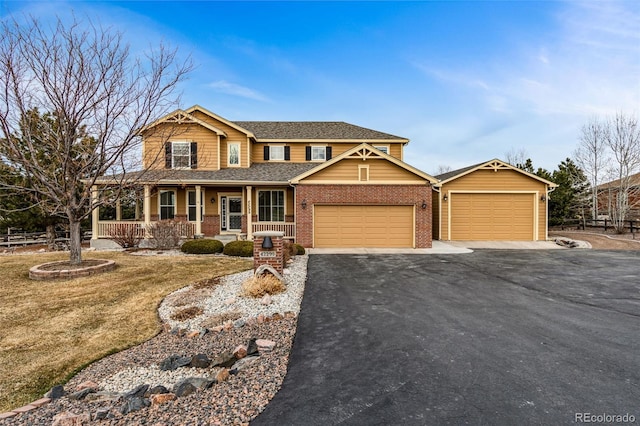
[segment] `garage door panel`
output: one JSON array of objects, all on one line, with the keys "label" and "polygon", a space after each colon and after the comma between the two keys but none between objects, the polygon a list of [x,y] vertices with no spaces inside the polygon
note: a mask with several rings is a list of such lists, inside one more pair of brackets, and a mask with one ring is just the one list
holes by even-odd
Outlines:
[{"label": "garage door panel", "polygon": [[413,211],[413,206],[355,205],[321,205],[314,207],[314,247],[412,247],[414,234]]},{"label": "garage door panel", "polygon": [[451,240],[534,240],[534,198],[532,194],[482,193],[454,193],[451,198]]}]

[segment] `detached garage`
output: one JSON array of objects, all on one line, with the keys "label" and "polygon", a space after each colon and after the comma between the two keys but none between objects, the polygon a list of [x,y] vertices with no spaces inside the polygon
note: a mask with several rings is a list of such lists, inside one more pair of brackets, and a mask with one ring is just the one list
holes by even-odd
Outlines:
[{"label": "detached garage", "polygon": [[549,194],[557,185],[497,159],[440,175],[440,182],[434,186],[433,218],[434,238],[445,240],[493,240],[534,241],[547,239],[547,201]]}]

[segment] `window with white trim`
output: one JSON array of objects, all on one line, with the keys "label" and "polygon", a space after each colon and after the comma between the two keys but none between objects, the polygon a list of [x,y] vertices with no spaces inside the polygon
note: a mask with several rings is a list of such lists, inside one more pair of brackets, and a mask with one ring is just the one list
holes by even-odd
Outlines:
[{"label": "window with white trim", "polygon": [[191,168],[191,142],[172,142],[172,168],[177,169]]},{"label": "window with white trim", "polygon": [[240,164],[240,143],[236,142],[233,142],[228,144],[228,165],[231,166],[239,166]]},{"label": "window with white trim", "polygon": [[375,148],[385,153],[385,154],[389,154],[389,146],[385,145],[381,146],[375,146],[374,144],[374,148]]},{"label": "window with white trim", "polygon": [[[196,190],[187,191],[187,209],[188,221],[192,222],[196,221],[197,214],[196,205]],[[201,193],[200,207],[201,209],[201,221],[204,221],[204,191],[200,191]]]},{"label": "window with white trim", "polygon": [[269,146],[269,159],[272,160],[284,160],[285,158],[285,147],[283,146],[275,146],[271,145],[273,146]]},{"label": "window with white trim", "polygon": [[311,160],[314,161],[326,161],[326,147],[324,146],[312,146],[311,149]]},{"label": "window with white trim", "polygon": [[271,222],[285,222],[285,190],[258,190],[258,221]]},{"label": "window with white trim", "polygon": [[159,192],[159,212],[160,220],[167,220],[175,218],[176,200],[175,191],[171,190],[165,190]]}]

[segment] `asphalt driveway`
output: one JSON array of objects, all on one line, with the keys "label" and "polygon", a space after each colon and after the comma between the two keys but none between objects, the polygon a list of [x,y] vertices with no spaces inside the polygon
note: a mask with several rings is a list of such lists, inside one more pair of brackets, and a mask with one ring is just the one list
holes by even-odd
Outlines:
[{"label": "asphalt driveway", "polygon": [[287,376],[279,393],[251,425],[279,425],[511,424],[574,424],[577,412],[593,415],[632,415],[640,423],[640,252],[608,252],[583,250],[525,251],[481,250],[471,254],[418,256],[394,255],[312,255],[309,260],[308,280]]}]

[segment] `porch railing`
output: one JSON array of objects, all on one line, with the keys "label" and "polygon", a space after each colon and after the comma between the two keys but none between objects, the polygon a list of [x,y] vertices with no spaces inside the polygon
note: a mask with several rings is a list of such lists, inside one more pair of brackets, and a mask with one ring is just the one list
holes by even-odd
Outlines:
[{"label": "porch railing", "polygon": [[145,225],[143,221],[99,221],[98,224],[98,234],[97,238],[108,238],[112,236],[117,235],[124,233],[125,229],[134,228],[136,232],[136,236],[144,239],[145,233]]},{"label": "porch railing", "polygon": [[266,231],[278,231],[284,233],[284,238],[295,238],[295,222],[257,222],[253,223],[252,230],[253,232]]},{"label": "porch railing", "polygon": [[[98,234],[97,238],[108,238],[112,236],[126,234],[132,227],[135,231],[135,235],[140,238],[145,238],[145,223],[142,221],[100,221],[98,224]],[[190,222],[176,222],[180,226],[179,231],[182,236],[190,237],[194,235],[195,231],[195,224]]]}]

